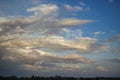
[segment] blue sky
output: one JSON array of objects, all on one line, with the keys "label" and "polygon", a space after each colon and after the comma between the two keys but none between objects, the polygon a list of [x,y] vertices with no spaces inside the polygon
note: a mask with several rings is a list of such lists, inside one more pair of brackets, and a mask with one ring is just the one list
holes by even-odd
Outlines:
[{"label": "blue sky", "polygon": [[0,71],[0,75],[9,76],[7,75],[26,76],[34,75],[47,76],[54,75],[69,76],[73,76],[77,77],[81,76],[86,77],[120,77],[120,69],[119,71],[120,63],[120,29],[119,25],[120,18],[119,13],[120,15],[120,5],[119,7],[120,1],[118,0],[62,0],[19,0],[21,1],[15,0],[0,0]]}]

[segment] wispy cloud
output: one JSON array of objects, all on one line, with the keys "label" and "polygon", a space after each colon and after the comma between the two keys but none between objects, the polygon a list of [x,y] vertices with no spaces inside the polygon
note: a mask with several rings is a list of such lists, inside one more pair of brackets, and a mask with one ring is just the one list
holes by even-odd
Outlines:
[{"label": "wispy cloud", "polygon": [[96,69],[100,71],[104,71],[103,72],[107,71],[107,69],[105,67],[101,66],[97,66]]},{"label": "wispy cloud", "polygon": [[[9,53],[2,55],[1,62],[4,62],[5,61],[9,63],[13,63],[14,62],[15,64],[19,64],[20,66],[24,66],[25,69],[35,70],[44,69],[49,70],[53,69],[57,70],[61,69],[62,70],[69,70],[80,69],[80,66],[76,65],[81,63],[84,64],[90,64],[93,62],[79,55],[72,54],[68,54],[63,56],[59,56],[48,52],[42,51],[38,49],[25,49],[15,48],[13,49],[5,49],[10,51],[9,52]],[[16,68],[18,68],[17,66]]]},{"label": "wispy cloud", "polygon": [[110,42],[116,42],[120,41],[120,35],[118,35],[120,34],[116,35],[110,38],[105,40],[105,41]]},{"label": "wispy cloud", "polygon": [[108,0],[109,4],[110,3],[114,2],[114,0]]},{"label": "wispy cloud", "polygon": [[120,63],[120,58],[115,58],[113,59],[107,59],[107,61],[111,61],[115,63]]},{"label": "wispy cloud", "polygon": [[65,3],[64,8],[69,11],[74,12],[81,11],[79,12],[89,11],[90,9],[91,8],[87,6],[84,2],[80,1],[79,0],[79,5],[77,6],[75,5],[74,7],[72,4],[72,6],[68,4],[66,4]]},{"label": "wispy cloud", "polygon": [[57,10],[59,9],[57,5],[49,4],[43,4],[41,5],[36,7],[28,8],[27,10],[28,12],[32,12],[35,13],[31,16],[25,17],[19,17],[7,18],[3,18],[5,17],[0,18],[1,19],[0,22],[1,28],[0,26],[1,32],[1,34],[4,34],[9,33],[7,34],[14,33],[18,33],[33,32],[38,32],[40,33],[41,31],[41,34],[58,34],[62,32],[63,28],[70,26],[75,26],[83,24],[87,24],[88,23],[93,22],[93,20],[81,20],[74,18],[66,18],[60,19],[56,17],[60,15],[59,14]]},{"label": "wispy cloud", "polygon": [[67,4],[64,6],[66,10],[71,11],[83,11],[83,7],[77,6],[71,6]]},{"label": "wispy cloud", "polygon": [[80,1],[79,2],[81,6],[86,6],[86,4],[84,2]]},{"label": "wispy cloud", "polygon": [[105,32],[95,32],[92,34],[96,35],[105,34]]}]

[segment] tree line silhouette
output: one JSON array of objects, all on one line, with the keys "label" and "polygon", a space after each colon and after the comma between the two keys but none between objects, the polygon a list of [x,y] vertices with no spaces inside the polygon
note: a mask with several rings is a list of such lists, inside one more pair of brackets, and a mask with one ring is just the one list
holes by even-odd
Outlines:
[{"label": "tree line silhouette", "polygon": [[35,76],[27,77],[17,77],[13,75],[14,76],[7,76],[9,77],[1,76],[0,75],[0,80],[120,80],[120,77],[113,77],[115,78],[109,77],[101,77],[91,78],[87,78],[79,77],[81,78],[70,77],[66,77],[56,76],[52,77],[54,76],[46,77]]}]

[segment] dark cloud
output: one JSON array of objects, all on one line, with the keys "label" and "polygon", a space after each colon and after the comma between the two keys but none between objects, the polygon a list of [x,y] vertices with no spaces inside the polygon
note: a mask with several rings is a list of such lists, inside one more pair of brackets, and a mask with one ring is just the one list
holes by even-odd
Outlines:
[{"label": "dark cloud", "polygon": [[108,59],[106,60],[111,61],[115,63],[120,63],[120,58],[115,58],[113,59]]}]

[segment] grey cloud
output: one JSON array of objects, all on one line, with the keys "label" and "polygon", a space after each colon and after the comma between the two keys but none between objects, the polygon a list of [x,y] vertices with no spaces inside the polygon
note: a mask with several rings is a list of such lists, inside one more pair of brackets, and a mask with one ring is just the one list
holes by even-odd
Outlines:
[{"label": "grey cloud", "polygon": [[106,52],[109,50],[110,46],[106,44],[101,42],[102,43],[98,42],[96,42],[92,44],[91,43],[89,47],[91,52],[93,53],[97,53]]},{"label": "grey cloud", "polygon": [[107,42],[116,42],[120,41],[120,35],[119,34],[117,35],[105,40]]},{"label": "grey cloud", "polygon": [[101,66],[97,66],[96,69],[103,72],[107,71],[107,69],[105,67]]},{"label": "grey cloud", "polygon": [[107,61],[111,61],[116,63],[120,63],[120,58],[115,58],[113,59],[107,59]]},{"label": "grey cloud", "polygon": [[120,48],[116,47],[118,48],[113,48],[110,50],[112,54],[113,53],[120,53]]},{"label": "grey cloud", "polygon": [[[31,49],[15,48],[8,48],[5,50],[3,50],[3,53],[1,56],[1,61],[0,59],[1,66],[0,64],[1,69],[3,69],[2,71],[4,72],[4,70],[7,71],[14,72],[10,70],[13,70],[13,66],[14,66],[14,70],[17,71],[21,70],[24,71],[24,70],[26,71],[30,71],[34,70],[35,72],[39,70],[44,71],[42,72],[46,71],[57,70],[57,71],[60,70],[62,71],[67,70],[73,70],[80,69],[80,64],[84,64],[84,65],[88,64],[92,64],[92,61],[89,60],[82,56],[73,54],[69,54],[62,56],[55,55],[52,53],[47,52],[36,49]],[[6,54],[3,54],[5,53],[6,51]]]},{"label": "grey cloud", "polygon": [[47,63],[52,63],[56,64],[57,63],[61,63],[66,64],[64,63],[69,64],[74,64],[79,63],[88,64],[92,63],[92,62],[83,57],[78,55],[74,55],[73,53],[73,55],[69,55],[61,56],[54,55],[51,53],[46,52],[39,50],[35,50],[37,49],[33,50],[19,49],[14,48],[16,49],[8,49],[9,53],[5,54],[2,55],[4,56],[1,56],[2,61],[6,61],[10,62],[9,61],[14,63],[25,64],[35,65],[37,63],[35,62],[44,63],[42,64]]},{"label": "grey cloud", "polygon": [[2,30],[0,34],[3,35],[7,33],[15,34],[16,33],[24,33],[25,31],[24,32],[24,27],[31,24],[33,21],[29,20],[24,17],[12,17],[14,18],[9,18],[9,19],[3,22],[0,22],[0,25]]}]

